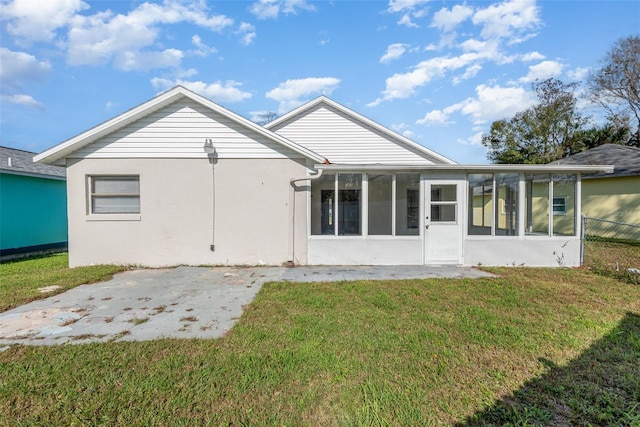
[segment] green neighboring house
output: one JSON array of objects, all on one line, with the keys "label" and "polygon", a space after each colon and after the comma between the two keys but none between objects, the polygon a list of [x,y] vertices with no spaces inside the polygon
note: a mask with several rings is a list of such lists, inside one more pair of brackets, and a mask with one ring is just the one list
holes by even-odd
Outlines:
[{"label": "green neighboring house", "polygon": [[[579,165],[606,164],[615,166],[613,174],[600,173],[582,176],[582,214],[588,217],[612,221],[640,225],[640,148],[611,144],[605,144],[560,160],[558,163],[565,165]],[[633,236],[624,236],[640,239],[640,233],[633,233]]]},{"label": "green neighboring house", "polygon": [[67,223],[66,172],[64,167],[45,165],[33,162],[34,153],[0,146],[0,256],[5,257],[47,251],[65,250],[67,246]]}]

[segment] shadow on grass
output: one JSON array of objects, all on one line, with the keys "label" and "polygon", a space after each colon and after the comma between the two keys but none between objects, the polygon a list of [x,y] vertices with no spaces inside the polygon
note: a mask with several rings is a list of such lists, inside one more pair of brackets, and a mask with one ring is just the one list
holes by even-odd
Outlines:
[{"label": "shadow on grass", "polygon": [[544,375],[528,382],[513,394],[469,418],[458,426],[481,426],[570,425],[640,426],[640,316],[629,311],[618,326],[566,366],[559,366],[546,359],[539,360],[549,368]]}]

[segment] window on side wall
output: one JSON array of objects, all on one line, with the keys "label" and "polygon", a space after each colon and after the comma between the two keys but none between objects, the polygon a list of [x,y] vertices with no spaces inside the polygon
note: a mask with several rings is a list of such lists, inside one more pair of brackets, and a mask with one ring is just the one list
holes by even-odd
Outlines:
[{"label": "window on side wall", "polygon": [[566,197],[562,196],[563,197],[553,197],[553,211],[554,215],[566,215],[567,213],[566,201]]},{"label": "window on side wall", "polygon": [[89,212],[93,214],[136,214],[140,213],[140,188],[138,175],[126,175],[121,176],[93,176],[89,177],[90,183]]}]

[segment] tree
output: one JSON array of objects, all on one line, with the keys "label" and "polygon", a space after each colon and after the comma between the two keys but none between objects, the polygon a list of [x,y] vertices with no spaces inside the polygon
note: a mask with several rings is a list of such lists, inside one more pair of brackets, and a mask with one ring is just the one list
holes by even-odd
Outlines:
[{"label": "tree", "polygon": [[546,80],[533,82],[532,87],[538,98],[538,103],[532,107],[517,114],[509,120],[500,120],[492,123],[489,134],[482,135],[482,144],[489,149],[488,158],[497,163],[512,163],[541,164],[548,163],[579,151],[576,142],[576,138],[588,121],[578,111],[576,107],[576,99],[574,93],[578,83],[566,84],[559,80],[552,78]]},{"label": "tree", "polygon": [[575,136],[575,142],[573,146],[575,152],[584,151],[605,144],[610,144],[627,145],[630,140],[631,131],[627,121],[627,123],[616,120],[610,120],[602,126],[596,126],[586,129],[579,130]]},{"label": "tree", "polygon": [[271,112],[265,112],[258,115],[259,119],[260,119],[257,123],[262,126],[263,126],[279,117],[277,113],[273,112],[269,111]]},{"label": "tree", "polygon": [[604,66],[590,74],[588,82],[592,100],[598,103],[606,109],[611,119],[616,120],[622,120],[626,117],[632,117],[636,128],[630,137],[629,145],[640,146],[640,36],[636,35],[617,40],[603,60]]}]

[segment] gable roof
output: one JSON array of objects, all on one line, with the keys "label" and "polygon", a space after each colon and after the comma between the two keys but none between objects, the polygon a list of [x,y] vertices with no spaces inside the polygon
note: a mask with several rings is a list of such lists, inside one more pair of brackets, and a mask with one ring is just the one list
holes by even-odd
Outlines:
[{"label": "gable roof", "polygon": [[251,121],[181,86],[176,86],[144,103],[90,129],[47,150],[35,156],[33,160],[41,163],[50,164],[60,161],[75,151],[90,144],[95,141],[144,117],[183,98],[187,98],[281,145],[294,151],[315,162],[323,163],[327,161],[324,157],[282,136],[278,135]]},{"label": "gable roof", "polygon": [[607,174],[603,173],[588,176],[588,178],[606,178],[626,176],[640,176],[640,148],[633,147],[614,144],[605,144],[564,158],[553,163],[565,165],[596,165],[607,164],[614,165],[614,172]]},{"label": "gable roof", "polygon": [[264,127],[277,133],[277,129],[288,122],[294,121],[299,117],[319,106],[324,105],[332,108],[356,121],[368,126],[394,140],[405,147],[418,152],[425,156],[444,164],[456,164],[458,163],[419,144],[404,136],[338,103],[323,95],[302,105],[288,113],[266,124]]},{"label": "gable roof", "polygon": [[22,150],[5,147],[0,147],[0,172],[19,175],[50,178],[63,180],[66,179],[66,169],[63,167],[34,163],[33,158],[36,153]]}]

